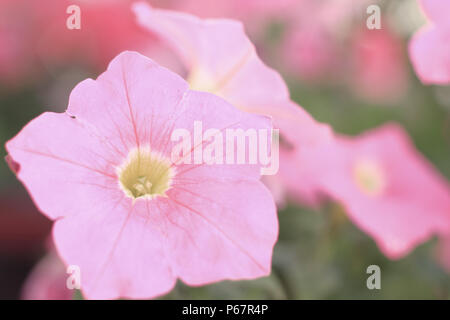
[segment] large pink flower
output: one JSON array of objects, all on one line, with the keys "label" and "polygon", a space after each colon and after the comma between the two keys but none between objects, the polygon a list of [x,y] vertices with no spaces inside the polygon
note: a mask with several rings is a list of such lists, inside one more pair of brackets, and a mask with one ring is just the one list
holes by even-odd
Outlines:
[{"label": "large pink flower", "polygon": [[[188,73],[184,75],[190,86],[194,89],[213,93],[222,97],[236,107],[246,112],[267,115],[272,117],[275,128],[280,130],[281,138],[293,148],[301,148],[303,153],[324,141],[329,140],[331,131],[327,125],[317,123],[308,113],[290,99],[288,88],[279,73],[267,66],[258,56],[254,46],[245,34],[242,24],[238,21],[225,19],[200,19],[189,14],[152,8],[147,3],[137,3],[133,8],[141,25],[171,45],[185,65]],[[311,192],[310,185],[305,184],[304,188]],[[302,177],[298,176],[298,183],[302,183]],[[286,166],[282,161],[279,166]]]},{"label": "large pink flower", "polygon": [[83,292],[88,298],[115,298],[119,297],[148,298],[170,291],[178,278],[190,285],[200,285],[225,279],[251,279],[269,274],[273,247],[277,237],[277,225],[276,212],[272,197],[260,181],[260,165],[197,165],[170,161],[171,151],[175,144],[171,139],[172,129],[185,128],[192,134],[194,120],[202,121],[203,129],[216,128],[222,132],[226,129],[238,128],[271,129],[271,124],[267,117],[241,112],[215,95],[190,90],[187,83],[177,75],[136,53],[123,53],[112,61],[107,71],[96,80],[89,79],[82,82],[72,91],[67,112],[62,114],[45,113],[29,123],[18,135],[7,143],[6,147],[13,160],[20,165],[17,175],[27,188],[39,209],[50,218],[56,220],[53,234],[56,247],[66,265],[78,265],[81,269],[81,284]]},{"label": "large pink flower", "polygon": [[317,176],[323,191],[344,205],[351,219],[363,230],[373,237],[383,252],[390,258],[399,258],[406,254],[417,245],[436,233],[443,234],[450,232],[450,186],[414,148],[406,133],[399,126],[391,124],[374,130],[355,138],[337,137],[335,142],[322,149],[316,159],[326,159],[316,165],[322,168],[321,174]]},{"label": "large pink flower", "polygon": [[430,21],[429,23],[417,32],[412,39],[410,43],[409,50],[410,57],[416,72],[421,81],[426,84],[442,84],[440,85],[450,84],[450,21],[449,17],[450,13],[450,2],[447,0],[418,0]]}]

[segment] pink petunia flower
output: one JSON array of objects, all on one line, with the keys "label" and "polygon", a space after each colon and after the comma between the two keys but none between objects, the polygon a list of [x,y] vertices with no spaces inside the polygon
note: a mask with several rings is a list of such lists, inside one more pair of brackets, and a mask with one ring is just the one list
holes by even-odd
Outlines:
[{"label": "pink petunia flower", "polygon": [[447,234],[450,230],[450,188],[447,181],[436,172],[429,162],[416,151],[407,135],[399,126],[390,124],[368,132],[356,138],[338,136],[335,142],[322,149],[316,159],[326,159],[319,163],[315,163],[323,169],[317,177],[323,192],[344,205],[351,220],[359,227],[373,237],[384,254],[393,259],[402,257],[409,252],[418,244],[426,240],[434,234]]},{"label": "pink petunia flower", "polygon": [[327,75],[336,63],[337,49],[336,44],[332,42],[332,37],[322,25],[314,24],[308,24],[306,28],[302,23],[297,26],[291,27],[286,34],[282,48],[283,62],[288,73],[293,74],[309,81],[320,79]]},{"label": "pink petunia flower", "polygon": [[352,37],[351,51],[352,63],[351,87],[355,92],[359,96],[367,101],[380,103],[384,104],[389,103],[394,103],[403,97],[406,93],[408,82],[406,66],[403,62],[403,50],[401,40],[386,26],[379,30],[370,30],[366,28],[363,30],[358,30]]},{"label": "pink petunia flower", "polygon": [[[288,88],[279,73],[264,64],[258,56],[254,46],[247,37],[241,22],[225,19],[207,19],[203,20],[188,14],[166,10],[155,9],[144,3],[138,3],[133,6],[139,23],[151,32],[156,34],[176,51],[187,69],[187,74],[183,74],[192,89],[213,93],[222,97],[237,108],[247,112],[265,115],[272,117],[275,128],[280,130],[281,138],[294,148],[301,148],[303,152],[314,146],[330,139],[331,131],[328,125],[318,123],[305,111],[290,99]],[[283,197],[278,194],[280,189],[276,187],[277,198]],[[280,162],[281,168],[285,164]],[[301,184],[301,176],[298,181]]]},{"label": "pink petunia flower", "polygon": [[341,70],[343,62],[346,58],[343,54],[342,48],[345,39],[354,27],[355,20],[362,18],[361,13],[365,12],[368,5],[369,0],[330,0],[326,1],[308,0],[297,0],[287,7],[284,13],[283,19],[285,32],[284,32],[280,55],[281,66],[286,73],[311,83],[327,80],[342,81],[341,73],[349,70]]},{"label": "pink petunia flower", "polygon": [[86,298],[151,298],[170,291],[178,278],[190,285],[201,285],[226,279],[251,279],[270,274],[272,252],[278,231],[276,211],[271,195],[260,181],[260,164],[188,164],[170,161],[175,142],[171,142],[171,134],[175,128],[184,128],[192,134],[194,120],[202,121],[203,129],[216,128],[222,132],[226,129],[272,129],[267,117],[254,115],[240,111],[215,95],[190,90],[187,83],[177,75],[136,53],[126,52],[115,58],[106,71],[95,80],[89,79],[82,82],[72,91],[67,112],[62,114],[45,113],[32,121],[15,137],[5,145],[9,154],[20,167],[17,176],[24,184],[40,210],[55,222],[53,232],[56,249],[66,265],[78,265],[81,271],[81,288]]},{"label": "pink petunia flower", "polygon": [[450,2],[446,0],[418,0],[430,22],[415,34],[410,42],[409,49],[410,58],[417,74],[421,81],[426,84],[436,84],[443,85],[450,84],[450,21],[449,17],[450,13]]}]

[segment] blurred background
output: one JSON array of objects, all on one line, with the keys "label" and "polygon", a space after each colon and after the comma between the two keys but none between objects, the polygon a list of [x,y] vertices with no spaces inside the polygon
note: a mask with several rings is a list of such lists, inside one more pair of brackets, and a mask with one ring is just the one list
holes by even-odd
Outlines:
[{"label": "blurred background", "polygon": [[[354,135],[392,120],[402,124],[414,140],[416,146],[446,178],[450,180],[450,86],[423,86],[413,72],[407,53],[408,39],[426,22],[416,0],[272,0],[262,1],[214,0],[158,0],[149,2],[154,6],[189,12],[202,17],[227,17],[241,20],[265,63],[281,72],[289,86],[292,98],[308,111],[319,121],[331,124],[337,132]],[[108,62],[122,50],[136,50],[163,64],[171,63],[172,55],[158,40],[139,28],[131,11],[129,0],[36,0],[0,0],[0,140],[2,144],[17,134],[26,123],[44,111],[64,112],[71,89],[87,77],[95,78],[106,69]],[[339,205],[329,202],[314,210],[295,204],[289,204],[279,212],[280,238],[275,248],[271,277],[252,281],[225,282],[192,289],[180,283],[166,298],[218,299],[450,299],[450,277],[438,260],[436,252],[437,238],[422,244],[406,257],[393,262],[381,254],[373,240],[356,228],[348,219]],[[80,294],[65,290],[65,271],[51,251],[51,222],[38,212],[24,188],[4,162],[0,164],[0,299],[40,298],[80,298]],[[366,268],[373,264],[380,265],[382,273],[382,290],[368,290],[366,286]],[[382,26],[381,30],[368,30],[366,9],[372,3],[381,7]],[[81,7],[81,30],[70,30],[66,27],[67,9],[72,3]],[[41,282],[41,290],[33,292],[32,280]]]}]

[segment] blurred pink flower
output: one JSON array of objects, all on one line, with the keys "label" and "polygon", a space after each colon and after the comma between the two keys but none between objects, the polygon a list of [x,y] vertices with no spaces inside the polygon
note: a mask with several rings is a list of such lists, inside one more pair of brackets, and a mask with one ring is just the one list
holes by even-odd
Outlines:
[{"label": "blurred pink flower", "polygon": [[437,173],[430,163],[414,149],[413,144],[400,126],[390,124],[368,132],[356,138],[337,137],[336,142],[322,149],[316,159],[325,159],[320,163],[315,164],[322,169],[317,177],[323,192],[344,205],[352,221],[363,230],[373,237],[384,254],[393,259],[402,257],[410,251],[418,244],[426,240],[432,235],[437,233],[444,234],[450,232],[450,188],[447,181]]},{"label": "blurred pink flower", "polygon": [[[44,0],[37,1],[19,0],[1,0],[0,5],[0,80],[8,84],[15,84],[21,81],[26,81],[36,72],[40,72],[64,65],[77,63],[95,70],[104,70],[108,62],[121,51],[128,50],[138,50],[142,52],[152,52],[159,46],[136,24],[134,16],[130,9],[133,0],[103,0],[97,1],[75,0],[60,0],[56,1]],[[66,10],[71,5],[79,6],[81,14],[81,29],[68,30],[66,22],[70,15]]]},{"label": "blurred pink flower", "polygon": [[[2,0],[0,3],[0,81],[2,86],[7,85],[13,87],[19,84],[25,76],[33,73],[36,61],[33,53],[32,38],[34,34],[29,30],[30,22],[19,16],[24,15],[27,11],[24,1],[12,0]],[[28,18],[29,15],[24,16]]]},{"label": "blurred pink flower", "polygon": [[71,300],[73,296],[73,291],[68,289],[67,290],[66,282],[69,275],[66,272],[64,265],[53,250],[51,251],[39,261],[28,276],[22,289],[22,299],[27,300]]},{"label": "blurred pink flower", "polygon": [[351,87],[358,95],[370,102],[387,103],[392,103],[403,97],[406,93],[408,77],[406,69],[401,41],[386,26],[379,30],[371,30],[367,29],[359,30],[354,34],[352,41],[352,48],[350,53],[352,66]]},{"label": "blurred pink flower", "polygon": [[[321,143],[329,139],[331,132],[329,126],[317,123],[308,113],[290,99],[288,88],[279,73],[265,65],[258,56],[253,45],[247,37],[240,22],[226,19],[210,19],[202,20],[189,14],[152,8],[144,3],[138,3],[134,7],[139,23],[150,31],[155,33],[172,46],[186,67],[188,73],[184,75],[192,89],[214,93],[222,97],[237,108],[247,112],[271,116],[276,129],[280,129],[281,138],[295,148],[302,148],[303,152],[307,152],[308,148]],[[277,187],[273,191],[279,201],[283,197],[280,193],[281,188]]]},{"label": "blurred pink flower", "polygon": [[426,84],[436,84],[443,85],[450,84],[450,21],[449,17],[450,13],[450,2],[447,0],[418,0],[422,7],[430,22],[415,34],[410,42],[409,48],[409,52],[412,63],[417,74],[421,81]]},{"label": "blurred pink flower", "polygon": [[228,18],[240,20],[244,23],[247,32],[254,36],[262,35],[270,22],[279,18],[286,18],[286,14],[296,7],[296,3],[300,0],[266,0],[262,1],[258,0],[216,0],[212,1],[208,0],[176,0],[172,1],[154,0],[150,3],[156,7],[180,11],[195,15],[201,18]]},{"label": "blurred pink flower", "polygon": [[81,270],[81,287],[86,298],[149,298],[169,292],[178,278],[190,285],[201,285],[225,279],[252,279],[270,274],[272,252],[278,231],[276,211],[271,195],[260,181],[260,165],[198,165],[180,164],[169,161],[174,143],[170,139],[173,128],[185,128],[193,135],[193,120],[202,120],[203,129],[214,128],[271,129],[270,121],[265,117],[242,112],[212,94],[189,90],[186,82],[175,74],[136,53],[123,53],[113,60],[107,70],[96,81],[89,79],[82,82],[72,91],[67,112],[63,114],[45,113],[29,123],[21,132],[6,145],[9,154],[20,166],[17,176],[25,185],[40,210],[55,222],[53,233],[56,248],[66,265],[78,265]]},{"label": "blurred pink flower", "polygon": [[297,0],[285,9],[283,19],[285,26],[280,58],[282,66],[286,73],[296,76],[309,82],[322,81],[331,77],[338,77],[337,81],[341,81],[342,77],[338,74],[344,66],[345,58],[341,47],[346,35],[354,28],[353,24],[356,17],[361,16],[368,4],[369,0],[330,0],[326,1],[308,0]]},{"label": "blurred pink flower", "polygon": [[[81,60],[91,64],[97,70],[103,70],[111,59],[123,50],[137,50],[145,52],[145,50],[152,47],[152,43],[136,23],[133,14],[130,9],[133,0],[103,0],[97,1],[75,0],[60,0],[56,2],[45,0],[49,3],[36,2],[32,6],[39,19],[38,26],[40,35],[36,44],[39,55],[49,64],[53,64],[62,60],[64,62]],[[71,5],[79,5],[81,13],[81,28],[77,30],[69,30],[66,26],[66,21],[69,15],[65,10]]]},{"label": "blurred pink flower", "polygon": [[337,49],[330,35],[320,25],[305,27],[300,25],[297,27],[290,27],[285,36],[282,50],[284,67],[286,68],[288,73],[296,75],[303,79],[310,80],[315,80],[326,75],[336,62]]}]

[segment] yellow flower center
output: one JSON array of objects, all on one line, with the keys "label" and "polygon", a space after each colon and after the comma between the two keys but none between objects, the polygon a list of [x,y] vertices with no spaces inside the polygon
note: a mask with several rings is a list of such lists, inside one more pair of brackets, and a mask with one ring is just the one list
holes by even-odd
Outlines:
[{"label": "yellow flower center", "polygon": [[377,163],[373,161],[364,159],[357,161],[353,173],[355,182],[359,189],[365,194],[369,196],[377,196],[381,194],[384,190],[386,186],[386,180],[384,171],[382,167]]},{"label": "yellow flower center", "polygon": [[119,179],[119,183],[120,187],[127,196],[135,200],[139,198],[147,198],[151,199],[157,196],[165,196],[166,191],[171,187],[172,179],[174,175],[174,170],[171,166],[170,161],[157,153],[152,153],[149,147],[140,148],[132,150],[129,154],[127,158],[121,166],[117,168],[117,172]]},{"label": "yellow flower center", "polygon": [[189,83],[190,87],[192,90],[208,92],[212,93],[216,93],[216,82],[215,82],[213,77],[210,76],[208,72],[201,68],[194,68],[189,75],[187,81]]}]

